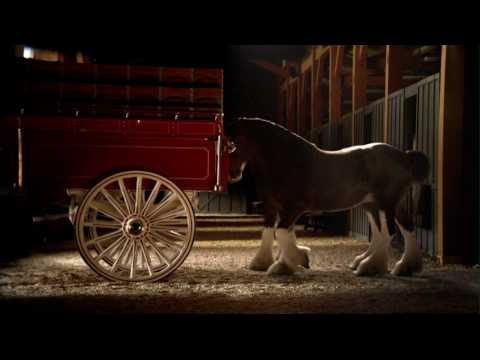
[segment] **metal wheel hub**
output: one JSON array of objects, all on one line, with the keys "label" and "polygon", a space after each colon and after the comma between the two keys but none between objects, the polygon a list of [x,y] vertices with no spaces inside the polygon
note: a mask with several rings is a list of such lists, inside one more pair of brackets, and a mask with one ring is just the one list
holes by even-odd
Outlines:
[{"label": "metal wheel hub", "polygon": [[146,221],[142,218],[140,217],[133,217],[131,218],[126,220],[125,223],[124,228],[124,232],[129,236],[135,238],[143,236],[147,231],[148,229],[148,225]]}]

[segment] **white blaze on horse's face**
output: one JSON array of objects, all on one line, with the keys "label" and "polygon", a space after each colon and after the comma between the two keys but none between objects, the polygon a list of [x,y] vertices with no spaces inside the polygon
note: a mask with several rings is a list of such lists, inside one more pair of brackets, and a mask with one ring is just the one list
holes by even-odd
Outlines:
[{"label": "white blaze on horse's face", "polygon": [[244,169],[245,169],[247,162],[243,153],[238,149],[236,144],[232,141],[227,141],[227,151],[230,156],[229,182],[234,183],[239,182],[242,178]]},{"label": "white blaze on horse's face", "polygon": [[232,141],[228,141],[227,144],[227,153],[230,154],[234,153],[236,149],[236,145]]}]

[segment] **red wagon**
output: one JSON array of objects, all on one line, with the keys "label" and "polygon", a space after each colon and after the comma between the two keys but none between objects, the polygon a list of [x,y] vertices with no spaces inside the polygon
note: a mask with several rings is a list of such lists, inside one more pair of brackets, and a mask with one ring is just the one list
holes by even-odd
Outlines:
[{"label": "red wagon", "polygon": [[15,98],[9,103],[15,107],[0,119],[2,148],[15,155],[10,163],[9,182],[26,189],[32,202],[38,205],[71,196],[71,219],[74,223],[76,244],[85,262],[98,274],[111,280],[138,281],[155,281],[172,273],[183,263],[191,249],[195,234],[195,212],[187,191],[226,191],[228,154],[224,151],[223,124],[223,73],[221,69],[174,68],[120,65],[51,63],[25,60],[15,63]]}]

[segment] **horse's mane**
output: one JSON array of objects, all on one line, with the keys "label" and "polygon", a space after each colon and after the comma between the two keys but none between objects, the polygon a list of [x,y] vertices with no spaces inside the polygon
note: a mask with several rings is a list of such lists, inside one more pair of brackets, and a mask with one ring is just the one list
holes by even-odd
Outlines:
[{"label": "horse's mane", "polygon": [[272,121],[260,118],[253,118],[241,117],[234,120],[225,126],[225,132],[227,136],[235,136],[240,128],[248,131],[252,134],[254,134],[259,130],[264,129],[268,129],[269,132],[272,132],[272,136],[278,135],[289,136],[294,137],[296,140],[314,147],[318,150],[318,148],[315,144],[308,141],[304,138],[283,126]]}]

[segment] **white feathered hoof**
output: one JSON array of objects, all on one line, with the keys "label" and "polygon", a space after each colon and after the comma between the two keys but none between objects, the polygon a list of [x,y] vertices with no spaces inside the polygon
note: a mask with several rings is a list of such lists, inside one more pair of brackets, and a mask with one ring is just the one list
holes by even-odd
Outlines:
[{"label": "white feathered hoof", "polygon": [[294,274],[295,270],[290,267],[285,263],[283,261],[277,260],[268,268],[267,274],[272,276],[279,275],[290,275]]},{"label": "white feathered hoof", "polygon": [[420,273],[423,269],[423,265],[422,256],[418,255],[407,260],[403,258],[399,261],[396,264],[391,272],[392,275],[399,276],[411,276],[416,273]]},{"label": "white feathered hoof", "polygon": [[380,256],[376,256],[370,255],[361,261],[358,266],[354,272],[355,275],[360,276],[366,276],[383,275],[388,272],[388,265],[386,257]]},{"label": "white feathered hoof", "polygon": [[349,268],[353,270],[356,270],[362,260],[363,260],[368,256],[368,252],[365,252],[361,254],[354,258],[354,260],[349,264]]},{"label": "white feathered hoof", "polygon": [[283,251],[279,250],[276,255],[275,257],[275,261],[279,260],[282,254],[282,252]]},{"label": "white feathered hoof", "polygon": [[305,268],[308,269],[310,268],[310,254],[311,250],[309,247],[303,246],[298,246],[299,253],[301,254],[301,257],[299,265],[300,265]]},{"label": "white feathered hoof", "polygon": [[260,255],[258,253],[250,263],[248,267],[248,269],[255,271],[267,271],[274,261],[272,255],[268,256],[269,255]]}]

